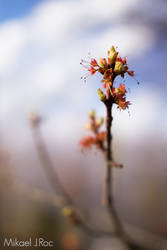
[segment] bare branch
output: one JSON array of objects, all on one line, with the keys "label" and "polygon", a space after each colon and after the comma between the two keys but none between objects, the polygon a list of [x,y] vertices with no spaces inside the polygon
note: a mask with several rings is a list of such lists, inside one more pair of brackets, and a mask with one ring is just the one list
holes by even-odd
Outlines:
[{"label": "bare branch", "polygon": [[107,115],[106,116],[106,130],[107,134],[106,137],[107,143],[106,162],[106,170],[105,189],[105,200],[111,221],[112,225],[114,222],[115,232],[117,236],[125,245],[130,250],[146,250],[145,248],[140,246],[132,241],[126,234],[124,231],[123,227],[117,213],[114,204],[113,193],[113,189],[112,170],[112,166],[116,165],[118,168],[118,164],[114,163],[113,160],[111,147],[112,139],[111,129],[112,125],[112,119],[113,121],[112,114],[112,98],[111,100],[110,98],[111,102],[105,102]]},{"label": "bare branch", "polygon": [[102,230],[98,230],[92,227],[83,216],[81,212],[77,209],[73,200],[70,196],[66,191],[59,177],[58,176],[52,163],[48,152],[41,134],[40,131],[39,123],[35,122],[32,127],[33,136],[36,147],[41,164],[50,184],[52,187],[55,193],[57,193],[58,188],[61,192],[63,197],[62,199],[63,203],[61,206],[62,209],[65,206],[69,205],[72,207],[73,213],[73,223],[83,229],[87,234],[92,236],[95,237],[103,236],[108,237],[116,237],[116,236],[115,232],[108,231]]},{"label": "bare branch", "polygon": [[111,111],[112,109],[112,104],[108,103],[105,103],[107,110],[106,122],[107,134],[107,144],[106,159],[107,163],[106,180],[106,202],[112,224],[114,221],[114,225],[115,229],[113,233],[113,231],[108,231],[98,230],[92,227],[83,216],[81,212],[77,209],[73,200],[64,187],[59,177],[56,172],[51,160],[40,131],[41,118],[37,116],[33,115],[33,120],[31,117],[31,121],[33,136],[34,140],[41,164],[50,184],[55,192],[56,194],[58,189],[61,191],[63,197],[61,207],[62,208],[67,205],[71,207],[72,209],[68,217],[73,224],[79,227],[84,231],[90,236],[97,237],[101,236],[106,237],[115,237],[120,239],[125,245],[130,250],[146,250],[145,248],[141,247],[136,244],[125,234],[122,226],[114,206],[114,203],[112,195],[112,171],[111,162],[113,166],[113,163],[111,147],[112,137],[111,133],[112,117]]}]

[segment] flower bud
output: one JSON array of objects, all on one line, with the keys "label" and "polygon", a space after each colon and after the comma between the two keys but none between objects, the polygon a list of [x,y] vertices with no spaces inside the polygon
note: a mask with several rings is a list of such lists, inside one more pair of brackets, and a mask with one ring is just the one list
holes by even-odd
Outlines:
[{"label": "flower bud", "polygon": [[106,96],[100,88],[97,90],[97,91],[99,98],[102,102],[105,102],[106,100]]},{"label": "flower bud", "polygon": [[89,113],[89,117],[91,118],[95,118],[95,111],[93,110],[92,109]]},{"label": "flower bud", "polygon": [[95,60],[97,59],[92,58],[90,63],[93,67],[97,67],[98,65],[97,61]]},{"label": "flower bud", "polygon": [[109,64],[113,64],[115,61],[117,57],[118,53],[118,51],[117,53],[114,46],[112,46],[110,50],[108,52],[108,62]]},{"label": "flower bud", "polygon": [[126,86],[124,84],[120,84],[118,88],[115,88],[115,93],[116,95],[120,95],[124,96],[126,93]]},{"label": "flower bud", "polygon": [[118,61],[116,61],[114,71],[116,74],[120,74],[124,72],[124,64],[123,66],[122,62]]},{"label": "flower bud", "polygon": [[100,63],[100,67],[104,68],[102,69],[107,69],[107,66],[108,68],[107,62],[105,58],[101,58],[99,59]]},{"label": "flower bud", "polygon": [[86,129],[91,130],[91,126],[88,122],[88,124],[86,124],[85,128],[86,126]]},{"label": "flower bud", "polygon": [[65,206],[62,210],[62,214],[66,217],[68,217],[72,215],[73,213],[73,211],[71,207],[67,206]]},{"label": "flower bud", "polygon": [[97,121],[96,125],[99,126],[101,126],[103,124],[104,120],[101,116]]},{"label": "flower bud", "polygon": [[134,77],[134,71],[127,71],[128,74],[132,77]]}]

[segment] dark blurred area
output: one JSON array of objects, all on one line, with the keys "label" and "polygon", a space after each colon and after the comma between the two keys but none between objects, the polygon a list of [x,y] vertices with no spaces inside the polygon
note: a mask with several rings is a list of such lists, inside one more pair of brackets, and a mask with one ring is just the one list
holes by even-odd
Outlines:
[{"label": "dark blurred area", "polygon": [[[1,243],[4,238],[16,238],[22,240],[27,240],[30,236],[34,240],[40,237],[54,241],[55,248],[62,249],[94,249],[93,246],[97,244],[95,239],[84,233],[81,229],[69,224],[67,219],[63,217],[61,210],[55,206],[54,202],[44,198],[41,199],[41,194],[35,193],[36,189],[44,192],[46,196],[54,193],[50,186],[38,160],[32,150],[36,151],[32,143],[32,149],[28,149],[17,161],[24,167],[28,168],[31,164],[34,173],[18,173],[15,161],[12,161],[8,149],[1,148],[0,166],[1,165],[0,185],[1,207]],[[161,243],[161,237],[165,239],[167,236],[167,210],[165,165],[164,163],[166,159],[165,141],[155,141],[152,136],[148,142],[152,141],[152,148],[149,143],[145,143],[142,139],[139,143],[131,143],[127,149],[126,145],[126,141],[120,145],[114,144],[115,152],[119,148],[119,160],[124,163],[124,168],[120,170],[114,170],[114,192],[117,210],[124,225],[131,237],[141,241],[154,243],[158,239]],[[70,149],[64,158],[64,152],[55,144],[51,145],[47,142],[55,168],[63,182],[63,184],[73,198],[77,207],[84,211],[87,219],[98,228],[105,228],[110,229],[110,225],[107,213],[102,201],[103,193],[104,167],[104,159],[96,152],[92,152],[72,154]],[[43,247],[39,247],[35,249],[43,249]]]}]

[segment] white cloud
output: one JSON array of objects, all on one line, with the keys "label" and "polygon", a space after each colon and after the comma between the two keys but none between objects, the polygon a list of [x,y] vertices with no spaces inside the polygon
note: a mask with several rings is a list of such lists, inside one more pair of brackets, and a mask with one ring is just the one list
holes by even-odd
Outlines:
[{"label": "white cloud", "polygon": [[14,68],[18,61],[17,60],[21,53],[21,51],[24,45],[25,39],[26,39],[25,34],[26,34],[24,28],[19,21],[15,21],[11,22],[8,22],[4,24],[0,27],[0,74],[9,73],[10,73],[10,70]]},{"label": "white cloud", "polygon": [[34,87],[36,90],[38,95],[39,91],[40,93],[40,95],[50,95],[54,93],[56,94],[57,90],[62,88],[66,80],[66,76],[63,72],[60,66],[56,61],[57,60],[51,60],[44,62],[37,66],[37,69],[35,69],[33,83],[34,81]]},{"label": "white cloud", "polygon": [[139,56],[146,52],[148,50],[147,49],[151,48],[154,42],[154,36],[153,32],[146,27],[141,25],[137,25],[131,24],[132,25],[127,25],[123,24],[125,25],[118,25],[112,29],[108,29],[103,32],[101,36],[90,39],[91,43],[91,45],[94,49],[94,51],[98,51],[98,56],[102,55],[106,56],[106,53],[105,48],[109,48],[111,45],[111,43],[117,46],[119,50],[122,55],[134,57]]},{"label": "white cloud", "polygon": [[115,133],[123,138],[124,137],[128,137],[130,141],[130,139],[135,140],[138,138],[143,138],[143,136],[153,132],[157,130],[157,126],[156,122],[158,114],[161,109],[161,105],[160,95],[151,90],[146,87],[145,86],[144,90],[136,90],[135,93],[131,94],[131,98],[130,99],[132,103],[130,107],[129,113],[127,112],[123,112],[116,110],[115,110],[114,114],[115,120],[114,129]]},{"label": "white cloud", "polygon": [[98,25],[107,23],[110,24],[110,21],[117,22],[116,18],[120,19],[129,11],[132,9],[139,0],[126,0],[124,3],[120,0],[116,1],[104,0],[91,0],[93,1],[85,0],[79,1],[63,1],[61,2],[49,1],[42,4],[35,10],[28,20],[31,33],[33,39],[37,39],[41,44],[50,45],[61,43],[62,44],[67,37],[69,41],[69,39],[74,37],[78,33],[86,32],[93,27]]},{"label": "white cloud", "polygon": [[[0,111],[1,117],[5,117],[4,126],[7,130],[10,126],[10,121],[17,117],[12,127],[19,126],[21,127],[25,118],[26,111],[33,106],[39,110],[46,104],[45,110],[50,109],[50,103],[47,108],[47,102],[49,98],[55,96],[55,100],[62,93],[62,101],[61,106],[65,105],[61,112],[62,116],[81,108],[92,98],[92,90],[93,84],[89,83],[87,88],[88,92],[86,98],[83,98],[83,87],[79,88],[79,83],[80,69],[79,62],[80,58],[89,51],[91,51],[98,56],[105,54],[107,49],[114,43],[119,46],[121,54],[137,56],[148,48],[154,39],[153,34],[145,27],[138,25],[127,25],[116,22],[138,3],[138,0],[114,1],[106,0],[102,1],[98,0],[82,0],[80,1],[49,1],[42,3],[28,16],[18,20],[8,22],[0,26],[0,77],[2,81],[3,90],[0,94],[0,99],[4,98],[3,106]],[[98,29],[102,25],[103,29]],[[61,129],[66,129],[63,125]]]}]

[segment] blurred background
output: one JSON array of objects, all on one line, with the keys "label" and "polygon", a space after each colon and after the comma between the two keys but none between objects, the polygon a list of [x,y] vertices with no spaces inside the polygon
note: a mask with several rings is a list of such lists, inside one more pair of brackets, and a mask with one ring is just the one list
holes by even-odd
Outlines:
[{"label": "blurred background", "polygon": [[[107,51],[112,45],[117,46],[121,56],[127,56],[130,69],[134,70],[140,85],[133,79],[127,77],[126,82],[129,88],[128,99],[133,103],[130,107],[130,112],[114,110],[113,133],[113,152],[115,160],[124,164],[124,169],[114,169],[114,192],[117,211],[122,221],[130,234],[135,237],[135,230],[142,230],[136,233],[140,239],[150,240],[143,230],[159,237],[167,238],[167,162],[167,107],[166,98],[167,86],[166,82],[167,76],[167,2],[163,0],[116,0],[13,0],[0,0],[0,113],[0,194],[1,198],[0,233],[6,237],[16,237],[20,239],[26,239],[30,236],[35,238],[40,236],[55,241],[55,249],[77,249],[104,250],[111,249],[109,240],[100,239],[96,240],[89,237],[76,228],[69,225],[52,203],[36,200],[28,192],[24,192],[19,182],[24,183],[25,187],[37,188],[50,194],[53,192],[41,167],[28,118],[29,112],[34,109],[42,117],[41,132],[55,168],[63,184],[75,201],[76,205],[85,211],[90,221],[99,227],[108,228],[109,224],[105,208],[102,203],[104,175],[104,158],[94,150],[90,152],[82,153],[78,141],[85,135],[90,133],[84,129],[88,119],[87,114],[93,107],[99,116],[105,116],[105,109],[98,99],[96,90],[101,85],[99,76],[89,77],[86,83],[79,79],[86,73],[80,64],[80,59],[87,59],[88,52],[95,58],[106,57]],[[149,238],[154,239],[154,235]]]}]

